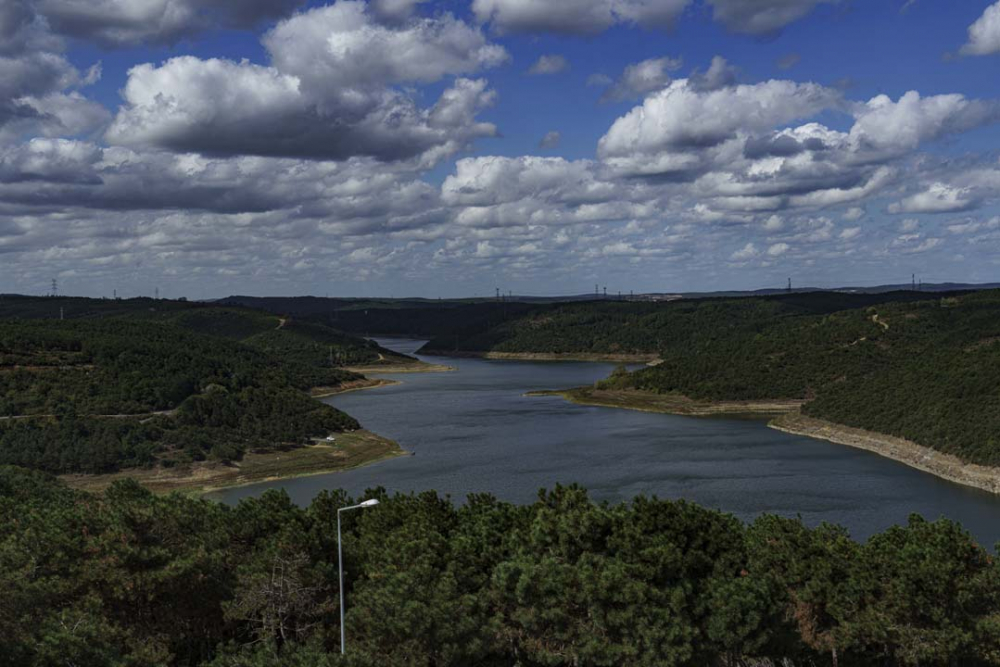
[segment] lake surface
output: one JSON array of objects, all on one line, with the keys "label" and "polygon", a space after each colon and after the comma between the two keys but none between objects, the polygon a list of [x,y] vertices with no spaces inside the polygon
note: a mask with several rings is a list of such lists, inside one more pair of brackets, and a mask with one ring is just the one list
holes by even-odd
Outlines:
[{"label": "lake surface", "polygon": [[[587,385],[610,374],[613,365],[569,362],[546,363],[430,357],[426,360],[457,367],[452,373],[388,375],[403,384],[340,395],[327,401],[357,418],[366,428],[395,440],[412,455],[349,471],[254,485],[221,492],[214,496],[229,504],[272,488],[284,488],[295,502],[306,505],[322,489],[342,488],[356,496],[374,485],[405,492],[433,489],[461,501],[471,492],[488,492],[511,502],[533,502],[539,488],[576,482],[586,486],[595,500],[621,501],[642,493],[672,499],[684,498],[749,520],[764,512],[801,517],[811,526],[823,521],[844,524],[858,540],[896,523],[904,523],[913,511],[931,519],[943,516],[959,521],[990,549],[1000,538],[1000,496],[954,484],[861,450],[775,431],[761,421],[694,418],[574,405],[558,397],[524,397],[526,391]],[[383,346],[411,355],[423,341],[378,339]]]}]

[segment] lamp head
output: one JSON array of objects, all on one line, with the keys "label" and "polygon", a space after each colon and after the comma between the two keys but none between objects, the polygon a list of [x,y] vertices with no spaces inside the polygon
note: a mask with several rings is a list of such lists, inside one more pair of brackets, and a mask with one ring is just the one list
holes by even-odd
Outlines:
[{"label": "lamp head", "polygon": [[379,499],[369,499],[359,504],[359,507],[366,508],[375,506],[379,504]]}]

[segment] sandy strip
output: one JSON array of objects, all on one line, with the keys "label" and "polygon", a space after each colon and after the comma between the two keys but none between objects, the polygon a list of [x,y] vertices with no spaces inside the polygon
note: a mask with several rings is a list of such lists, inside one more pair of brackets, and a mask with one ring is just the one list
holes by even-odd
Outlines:
[{"label": "sandy strip", "polygon": [[820,439],[869,451],[952,482],[1000,494],[1000,468],[965,463],[959,458],[910,441],[905,439],[842,425],[806,416],[799,413],[789,413],[771,421],[769,427],[785,432]]}]

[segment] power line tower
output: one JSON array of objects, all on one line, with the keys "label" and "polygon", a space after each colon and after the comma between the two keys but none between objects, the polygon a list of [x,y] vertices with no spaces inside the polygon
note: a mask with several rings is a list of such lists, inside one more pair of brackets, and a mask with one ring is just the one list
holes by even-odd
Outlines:
[{"label": "power line tower", "polygon": [[786,289],[787,293],[791,293],[792,291],[792,281],[790,277],[789,276]]},{"label": "power line tower", "polygon": [[51,296],[55,297],[58,296],[58,288],[57,279],[53,278],[51,282]]},{"label": "power line tower", "polygon": [[155,289],[155,299],[158,300],[159,300],[160,296],[159,295],[159,289],[157,286]]},{"label": "power line tower", "polygon": [[607,299],[607,286],[604,286],[603,289],[603,295],[604,299]]},{"label": "power line tower", "polygon": [[911,289],[912,291],[916,291],[916,281],[915,274],[911,274]]}]

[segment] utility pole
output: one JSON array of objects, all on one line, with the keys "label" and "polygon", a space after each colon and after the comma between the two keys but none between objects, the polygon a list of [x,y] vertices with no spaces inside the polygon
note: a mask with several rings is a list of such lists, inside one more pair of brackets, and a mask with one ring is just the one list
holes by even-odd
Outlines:
[{"label": "utility pole", "polygon": [[340,605],[340,644],[341,654],[344,655],[346,651],[345,619],[344,618],[344,585],[342,543],[341,520],[341,513],[345,511],[362,508],[367,508],[375,506],[379,504],[378,499],[369,499],[357,505],[337,509],[337,537],[338,553],[339,587]]}]

